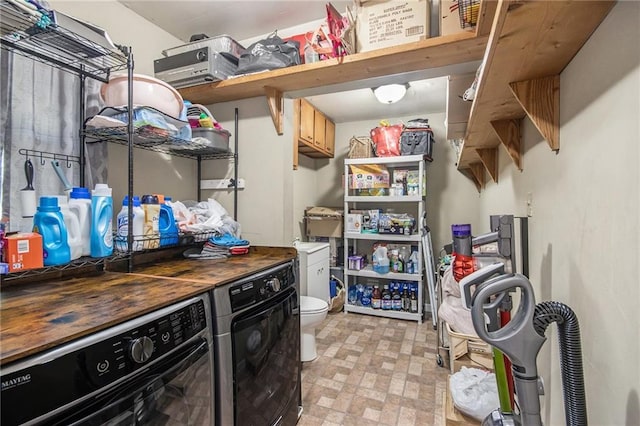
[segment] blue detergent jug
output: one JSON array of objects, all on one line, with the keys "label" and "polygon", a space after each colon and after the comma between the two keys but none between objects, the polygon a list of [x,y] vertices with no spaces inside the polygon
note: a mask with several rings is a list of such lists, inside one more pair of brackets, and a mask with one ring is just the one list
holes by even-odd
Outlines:
[{"label": "blue detergent jug", "polygon": [[112,223],[113,217],[112,189],[105,184],[96,184],[95,188],[92,192],[91,209],[92,218],[90,247],[91,249],[91,257],[97,258],[111,256],[113,253],[113,237],[112,233],[113,227]]},{"label": "blue detergent jug", "polygon": [[33,231],[41,235],[43,244],[43,262],[45,266],[62,265],[70,262],[71,258],[71,254],[70,247],[68,243],[68,235],[63,216],[56,197],[41,197],[40,202],[33,220]]},{"label": "blue detergent jug", "polygon": [[169,197],[165,197],[165,203],[161,204],[160,208],[158,229],[159,227],[160,241],[160,246],[166,246],[175,245],[179,243],[178,234],[178,228],[176,224],[172,209],[166,202],[172,199]]}]

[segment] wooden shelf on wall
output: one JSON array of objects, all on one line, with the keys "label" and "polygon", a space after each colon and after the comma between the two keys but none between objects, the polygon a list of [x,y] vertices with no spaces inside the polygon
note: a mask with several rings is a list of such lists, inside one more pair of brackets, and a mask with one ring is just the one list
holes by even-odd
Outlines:
[{"label": "wooden shelf on wall", "polygon": [[477,35],[473,32],[462,32],[456,34],[432,38],[382,49],[345,56],[341,59],[334,59],[237,77],[221,81],[179,89],[182,96],[192,102],[205,105],[260,96],[264,96],[267,86],[282,93],[320,87],[390,75],[442,67],[480,60],[484,53],[488,39],[486,35]]},{"label": "wooden shelf on wall", "polygon": [[[478,177],[477,165],[481,165],[497,183],[497,161],[491,150],[503,145],[518,168],[522,170],[520,139],[520,120],[527,115],[553,150],[559,150],[559,75],[604,19],[616,1],[522,1],[504,0],[499,2],[490,35],[482,70],[480,74],[475,99],[472,105],[463,145],[456,165],[467,176]],[[482,186],[477,178],[473,182],[478,186]]]}]

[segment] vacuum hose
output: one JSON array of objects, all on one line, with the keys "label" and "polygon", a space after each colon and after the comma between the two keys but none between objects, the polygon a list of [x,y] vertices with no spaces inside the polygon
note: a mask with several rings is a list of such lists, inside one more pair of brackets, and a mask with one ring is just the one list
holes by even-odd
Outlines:
[{"label": "vacuum hose", "polygon": [[533,326],[537,333],[543,337],[548,326],[553,322],[557,322],[558,328],[560,355],[560,361],[562,377],[566,424],[570,426],[587,426],[587,416],[586,401],[583,372],[580,332],[578,320],[571,308],[561,302],[549,301],[536,304],[533,320]]}]

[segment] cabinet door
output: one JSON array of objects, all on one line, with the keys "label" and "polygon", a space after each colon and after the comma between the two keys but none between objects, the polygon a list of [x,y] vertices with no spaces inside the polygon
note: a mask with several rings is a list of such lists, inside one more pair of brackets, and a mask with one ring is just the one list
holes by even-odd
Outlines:
[{"label": "cabinet door", "polygon": [[325,130],[326,132],[325,125],[326,119],[323,114],[316,110],[314,118],[315,122],[314,127],[314,136],[313,141],[314,147],[320,151],[325,151]]},{"label": "cabinet door", "polygon": [[303,99],[300,99],[300,113],[299,134],[299,138],[302,142],[306,142],[311,145],[315,144],[314,143],[314,132],[315,120],[314,122],[315,114],[315,109],[310,103]]},{"label": "cabinet door", "polygon": [[335,124],[330,120],[326,118],[325,127],[325,150],[329,155],[332,159],[334,157],[335,137]]}]

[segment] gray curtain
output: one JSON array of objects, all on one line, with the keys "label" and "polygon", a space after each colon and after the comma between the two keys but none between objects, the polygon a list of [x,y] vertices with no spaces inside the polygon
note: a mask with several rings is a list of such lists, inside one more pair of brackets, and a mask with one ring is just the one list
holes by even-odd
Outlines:
[{"label": "gray curtain", "polygon": [[[0,194],[2,209],[2,221],[9,224],[9,231],[31,231],[32,219],[22,218],[19,191],[26,186],[24,167],[27,156],[20,154],[20,148],[79,157],[81,140],[79,132],[82,126],[80,119],[80,88],[81,80],[79,76],[2,49],[0,55],[1,121],[2,125],[0,136],[3,142],[0,154],[2,161],[2,189]],[[55,173],[50,159],[43,159],[36,155],[30,157],[35,169],[34,186],[37,198],[44,195],[64,195],[64,187]],[[107,182],[107,148],[105,143],[86,145],[85,186],[92,188],[95,182]],[[87,117],[97,114],[101,106],[99,95],[100,82],[86,78],[85,91],[85,113]],[[73,187],[80,184],[80,168],[78,162],[67,163],[61,162],[63,172]]]}]

